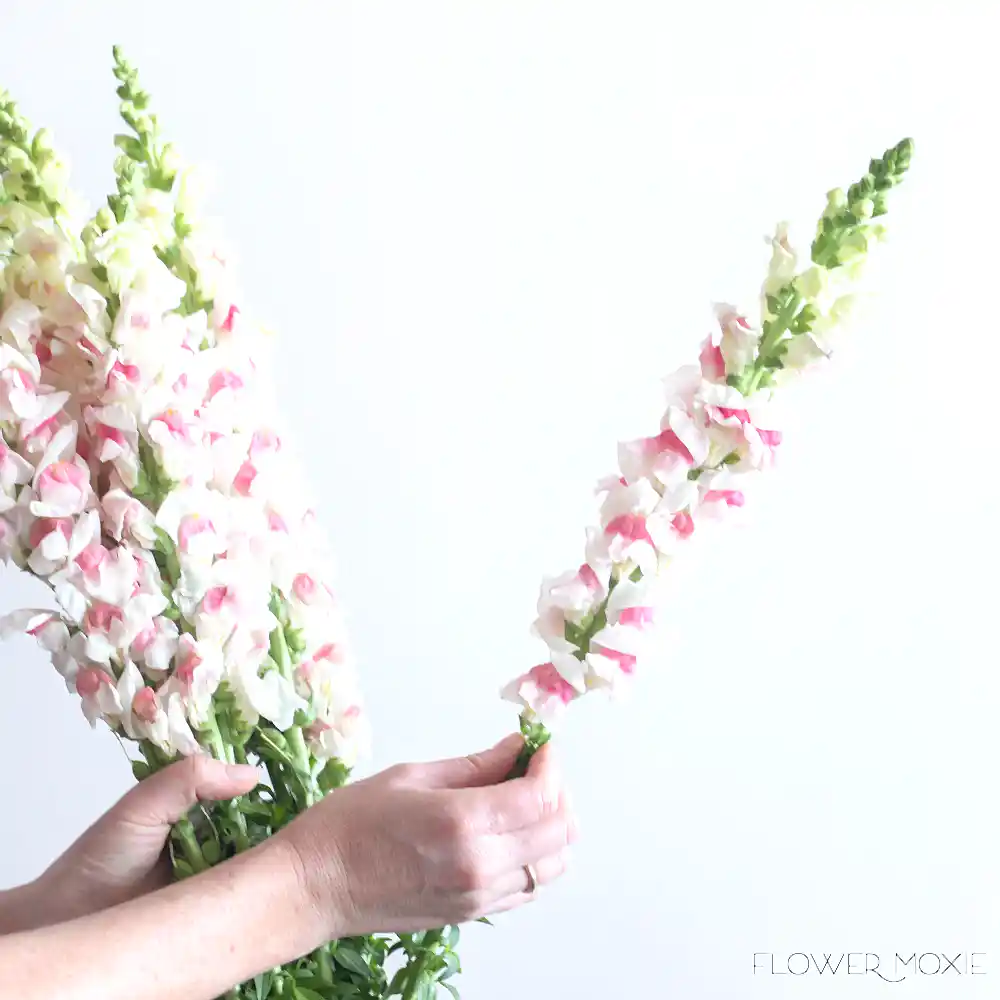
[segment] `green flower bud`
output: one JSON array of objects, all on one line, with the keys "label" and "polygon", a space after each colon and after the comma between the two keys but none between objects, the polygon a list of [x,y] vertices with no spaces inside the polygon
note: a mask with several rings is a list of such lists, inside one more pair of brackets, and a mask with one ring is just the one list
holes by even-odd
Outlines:
[{"label": "green flower bud", "polygon": [[854,206],[854,214],[860,219],[866,219],[871,218],[874,212],[875,204],[873,200],[869,199],[863,199]]},{"label": "green flower bud", "polygon": [[822,295],[828,284],[828,273],[826,268],[819,266],[812,266],[795,278],[796,289],[804,300],[816,300]]},{"label": "green flower bud", "polygon": [[856,228],[847,234],[842,242],[840,247],[839,260],[843,263],[854,260],[865,255],[869,248],[869,236],[863,228]]},{"label": "green flower bud", "polygon": [[182,166],[182,161],[180,156],[173,145],[168,143],[163,149],[160,155],[160,160],[161,168],[166,175],[172,177],[178,173]]},{"label": "green flower bud", "polygon": [[31,160],[27,153],[18,146],[12,146],[7,151],[7,166],[10,171],[19,174],[34,173],[34,168]]},{"label": "green flower bud", "polygon": [[52,134],[50,130],[46,128],[41,128],[35,134],[32,145],[36,155],[43,152],[54,153],[54,146],[52,140]]}]

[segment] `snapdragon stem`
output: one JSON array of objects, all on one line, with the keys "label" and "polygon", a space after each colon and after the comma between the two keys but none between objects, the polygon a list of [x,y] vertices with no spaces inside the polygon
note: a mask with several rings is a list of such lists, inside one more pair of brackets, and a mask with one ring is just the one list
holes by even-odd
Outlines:
[{"label": "snapdragon stem", "polygon": [[[214,757],[225,763],[236,763],[235,751],[231,741],[224,738],[218,718],[213,707],[209,707],[205,731]],[[222,805],[227,817],[236,830],[236,851],[248,850],[251,845],[245,817],[240,809],[237,800],[231,800]]]},{"label": "snapdragon stem", "polygon": [[443,928],[426,931],[420,946],[421,952],[417,960],[413,965],[411,974],[407,978],[407,983],[401,1000],[414,1000],[421,992],[421,984],[431,957],[435,954],[435,949],[442,939]]},{"label": "snapdragon stem", "polygon": [[187,862],[195,874],[206,871],[210,866],[205,858],[191,822],[185,816],[174,825],[174,830],[178,837]]},{"label": "snapdragon stem", "polygon": [[[310,756],[301,727],[293,725],[284,735],[292,752],[295,771],[300,776],[306,807],[312,805],[318,798],[311,773]],[[281,621],[272,631],[270,637],[270,653],[282,676],[291,683],[294,683],[293,671],[290,654]]]},{"label": "snapdragon stem", "polygon": [[782,287],[777,294],[781,295],[787,293],[789,297],[776,316],[765,324],[765,332],[760,342],[757,357],[745,370],[739,381],[738,389],[745,398],[751,396],[756,392],[767,369],[767,361],[771,360],[771,355],[780,343],[784,334],[790,331],[791,326],[802,303],[801,295],[790,284]]},{"label": "snapdragon stem", "polygon": [[331,985],[334,981],[332,962],[328,945],[323,945],[314,953],[318,961],[319,975],[323,982]]}]

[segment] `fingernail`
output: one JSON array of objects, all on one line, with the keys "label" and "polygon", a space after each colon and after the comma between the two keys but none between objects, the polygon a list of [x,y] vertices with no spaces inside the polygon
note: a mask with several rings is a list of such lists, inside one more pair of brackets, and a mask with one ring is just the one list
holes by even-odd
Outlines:
[{"label": "fingernail", "polygon": [[229,777],[238,781],[245,781],[253,777],[257,783],[260,779],[260,773],[255,766],[247,764],[228,764],[226,767],[226,772]]}]

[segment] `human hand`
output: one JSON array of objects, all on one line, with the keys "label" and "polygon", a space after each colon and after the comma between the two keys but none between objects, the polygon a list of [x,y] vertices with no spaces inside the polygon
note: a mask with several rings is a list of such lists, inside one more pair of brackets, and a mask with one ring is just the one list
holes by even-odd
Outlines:
[{"label": "human hand", "polygon": [[234,798],[248,792],[259,782],[259,774],[253,766],[229,765],[203,755],[184,758],[143,780],[108,811],[34,882],[35,915],[31,922],[38,925],[55,923],[93,913],[162,887],[172,881],[170,861],[165,848],[172,825],[199,802]]},{"label": "human hand", "polygon": [[305,890],[329,936],[344,936],[381,931],[407,931],[459,922],[518,906],[533,899],[524,865],[532,865],[539,885],[551,882],[565,871],[568,847],[576,838],[576,824],[548,744],[535,755],[525,777],[505,782],[523,742],[520,736],[511,736],[483,754],[431,763],[400,765],[336,791],[276,835],[275,846],[290,846]]}]

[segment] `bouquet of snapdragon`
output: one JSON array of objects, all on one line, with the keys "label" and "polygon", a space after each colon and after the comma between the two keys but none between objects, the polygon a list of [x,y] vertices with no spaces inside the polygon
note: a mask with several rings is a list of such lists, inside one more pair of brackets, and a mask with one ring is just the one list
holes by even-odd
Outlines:
[{"label": "bouquet of snapdragon", "polygon": [[[33,132],[6,95],[0,96],[0,556],[48,583],[57,608],[18,611],[3,619],[3,631],[27,631],[43,645],[92,724],[102,721],[138,749],[133,769],[139,779],[183,755],[207,753],[227,762],[259,762],[269,781],[238,801],[203,805],[175,827],[171,845],[175,873],[186,877],[260,842],[347,778],[367,738],[366,717],[316,518],[273,405],[267,375],[270,336],[244,316],[225,248],[199,214],[197,177],[161,137],[135,72],[116,50],[115,71],[127,133],[117,136],[116,191],[92,218],[67,188],[66,170],[45,131]],[[372,938],[336,943],[293,966],[260,976],[237,995],[257,998],[316,987],[322,996],[382,996],[387,940]]]},{"label": "bouquet of snapdragon", "polygon": [[[172,833],[171,852],[176,876],[186,878],[259,843],[346,780],[367,739],[367,725],[352,659],[315,516],[273,403],[266,371],[272,338],[246,316],[225,248],[201,214],[198,177],[163,138],[133,69],[115,49],[115,71],[126,133],[117,136],[116,190],[93,216],[68,188],[66,169],[45,131],[33,132],[5,94],[0,103],[0,556],[47,583],[56,608],[18,611],[3,618],[0,630],[27,632],[39,640],[92,724],[101,721],[136,748],[134,770],[139,780],[184,755],[206,753],[231,763],[258,763],[268,780],[239,800],[199,805]],[[548,738],[551,719],[588,690],[613,690],[634,671],[654,608],[650,584],[686,538],[743,501],[742,480],[770,464],[781,437],[767,413],[772,390],[791,374],[829,356],[834,332],[843,324],[868,251],[882,238],[886,194],[908,167],[911,145],[906,141],[884,154],[848,192],[831,192],[808,261],[801,260],[780,227],[757,321],[725,305],[696,365],[673,376],[659,434],[619,446],[619,474],[601,484],[600,525],[589,532],[581,566],[543,584],[535,630],[548,646],[547,660],[510,684],[504,694],[521,706],[525,743],[514,776]],[[458,928],[340,940],[231,990],[230,998],[433,998],[458,970]],[[394,952],[403,962],[391,978],[386,969]]]}]

